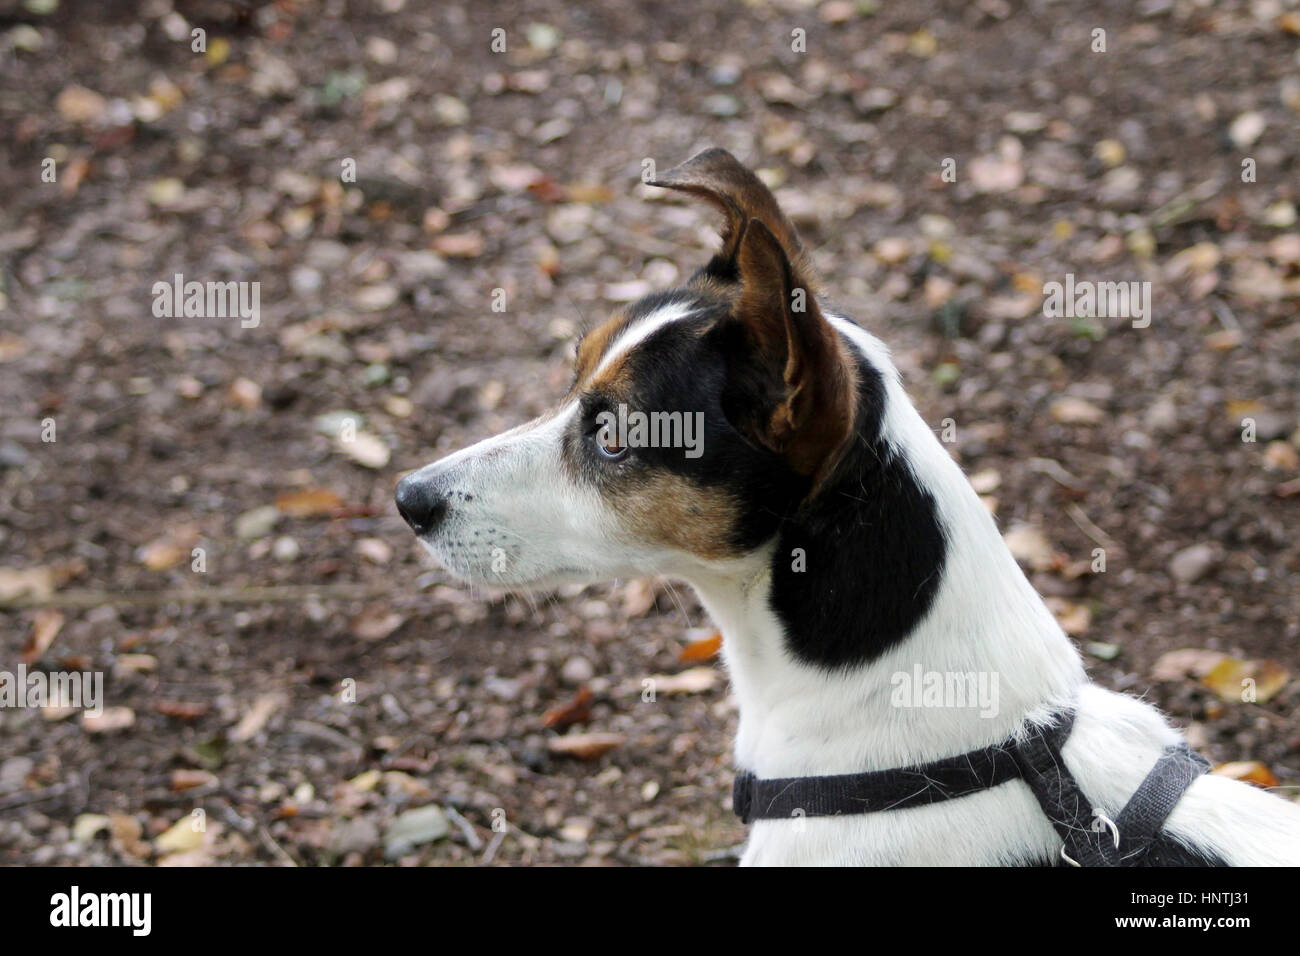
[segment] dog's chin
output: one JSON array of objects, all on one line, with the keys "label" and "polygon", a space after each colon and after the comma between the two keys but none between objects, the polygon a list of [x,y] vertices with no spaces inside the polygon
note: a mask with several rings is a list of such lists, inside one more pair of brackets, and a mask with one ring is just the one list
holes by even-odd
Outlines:
[{"label": "dog's chin", "polygon": [[452,553],[437,542],[420,538],[421,543],[442,567],[457,581],[470,586],[515,591],[543,591],[571,585],[589,585],[601,583],[610,579],[610,575],[576,565],[567,565],[560,562],[531,565],[514,556],[506,562],[506,567],[499,570],[494,567],[493,558],[489,556],[466,558],[463,552]]}]

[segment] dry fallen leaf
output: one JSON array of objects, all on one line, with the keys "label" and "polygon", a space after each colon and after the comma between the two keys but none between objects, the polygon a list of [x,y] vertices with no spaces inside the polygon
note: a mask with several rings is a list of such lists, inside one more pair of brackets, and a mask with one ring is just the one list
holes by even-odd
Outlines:
[{"label": "dry fallen leaf", "polygon": [[989,193],[1004,193],[1018,188],[1024,182],[1023,148],[1019,140],[1011,136],[1004,136],[999,141],[997,154],[975,156],[967,165],[969,180],[978,192]]},{"label": "dry fallen leaf", "polygon": [[361,640],[374,641],[380,640],[390,635],[405,622],[405,617],[383,604],[370,604],[351,620],[352,633]]},{"label": "dry fallen leaf", "polygon": [[1267,469],[1275,471],[1291,471],[1300,470],[1300,453],[1287,441],[1275,440],[1268,443],[1264,450],[1264,464]]},{"label": "dry fallen leaf", "polygon": [[161,571],[170,569],[190,558],[192,549],[198,538],[197,530],[191,526],[182,526],[170,530],[164,535],[140,547],[135,554],[135,558],[148,569],[154,571]]},{"label": "dry fallen leaf", "polygon": [[986,469],[974,473],[969,476],[969,481],[973,489],[981,496],[988,495],[997,490],[1001,483],[1001,474],[995,469]]},{"label": "dry fallen leaf", "polygon": [[681,649],[678,660],[682,663],[695,663],[710,660],[715,657],[721,648],[723,639],[721,632],[715,632],[711,636],[688,643]]},{"label": "dry fallen leaf", "polygon": [[107,815],[88,813],[83,813],[74,820],[72,831],[74,840],[82,844],[89,843],[99,832],[108,830],[111,824],[111,819]]},{"label": "dry fallen leaf", "polygon": [[567,193],[567,199],[572,202],[589,203],[605,203],[613,201],[615,195],[612,189],[605,186],[598,185],[570,184],[563,188]]},{"label": "dry fallen leaf", "polygon": [[382,779],[382,772],[377,769],[372,769],[363,772],[348,781],[348,785],[361,792],[372,792]]},{"label": "dry fallen leaf", "polygon": [[377,436],[371,433],[362,431],[354,434],[349,441],[343,435],[335,439],[335,447],[357,463],[368,468],[377,469],[385,467],[390,460],[391,452],[387,445]]},{"label": "dry fallen leaf", "polygon": [[1114,139],[1103,139],[1094,144],[1093,155],[1108,167],[1113,168],[1122,165],[1127,156],[1126,150],[1122,143]]},{"label": "dry fallen leaf", "polygon": [[1004,541],[1015,558],[1022,564],[1036,571],[1052,571],[1064,566],[1065,560],[1056,553],[1041,530],[1026,524],[1016,524],[1003,535]]},{"label": "dry fallen leaf", "polygon": [[143,827],[139,820],[132,816],[120,813],[109,813],[109,828],[112,847],[120,854],[127,855],[137,859],[148,859],[152,854],[152,847],[142,839]]},{"label": "dry fallen leaf", "polygon": [[1105,413],[1094,405],[1082,399],[1067,396],[1054,401],[1050,407],[1050,413],[1053,419],[1064,424],[1092,425],[1100,423],[1105,417]]},{"label": "dry fallen leaf", "polygon": [[400,289],[390,284],[377,284],[359,289],[353,297],[353,303],[360,312],[378,312],[392,307],[397,301],[400,295]]},{"label": "dry fallen leaf", "polygon": [[392,548],[388,543],[379,538],[363,538],[356,541],[355,548],[357,554],[370,563],[381,566],[388,564],[392,556]]},{"label": "dry fallen leaf", "polygon": [[1156,661],[1151,673],[1152,679],[1158,681],[1169,681],[1183,679],[1190,676],[1201,678],[1209,673],[1228,656],[1221,652],[1203,649],[1179,649],[1162,654]]},{"label": "dry fallen leaf", "polygon": [[146,192],[149,202],[163,209],[168,209],[177,207],[185,197],[186,190],[183,181],[171,176],[152,181],[148,186]]},{"label": "dry fallen leaf", "polygon": [[503,164],[490,167],[488,171],[488,179],[496,188],[505,193],[512,193],[521,191],[546,178],[544,173],[536,167],[526,164]]},{"label": "dry fallen leaf", "polygon": [[1090,608],[1085,604],[1077,603],[1060,598],[1053,597],[1045,599],[1049,608],[1066,634],[1075,637],[1079,637],[1086,633],[1091,625],[1092,615]]},{"label": "dry fallen leaf", "polygon": [[205,715],[210,709],[210,704],[198,702],[168,701],[164,700],[156,703],[154,708],[156,712],[172,718],[187,721],[194,721]]},{"label": "dry fallen leaf", "polygon": [[484,241],[482,235],[476,232],[454,234],[450,233],[437,234],[430,242],[430,247],[436,252],[449,258],[476,258],[484,252]]},{"label": "dry fallen leaf", "polygon": [[543,726],[561,731],[574,724],[588,722],[591,718],[591,705],[595,697],[591,690],[584,686],[579,688],[573,698],[566,703],[550,709],[545,713],[542,720]]},{"label": "dry fallen leaf", "polygon": [[262,397],[262,389],[260,385],[245,377],[241,377],[234,380],[229,387],[228,394],[230,401],[237,407],[250,411],[255,410],[261,405]]},{"label": "dry fallen leaf", "polygon": [[260,695],[230,733],[228,738],[233,742],[238,743],[248,741],[261,731],[272,715],[286,703],[284,696],[278,693]]},{"label": "dry fallen leaf", "polygon": [[42,718],[49,722],[58,722],[69,718],[80,712],[79,708],[75,707],[70,704],[54,703],[48,703],[41,707]]},{"label": "dry fallen leaf", "polygon": [[56,109],[61,117],[69,122],[92,123],[101,119],[107,111],[107,100],[100,94],[83,86],[73,84],[66,87],[59,93],[55,103]]},{"label": "dry fallen leaf", "polygon": [[131,653],[129,654],[120,654],[114,663],[115,676],[124,676],[139,673],[150,673],[157,670],[158,664],[157,658],[149,654]]},{"label": "dry fallen leaf", "polygon": [[207,787],[216,786],[219,782],[217,777],[208,771],[192,769],[178,769],[172,771],[170,779],[170,789],[174,792],[179,792],[200,787]]},{"label": "dry fallen leaf", "polygon": [[104,707],[102,713],[97,716],[89,713],[82,713],[82,727],[89,733],[104,733],[127,729],[133,726],[135,721],[135,715],[133,709],[126,707]]},{"label": "dry fallen leaf", "polygon": [[1274,660],[1244,660],[1230,657],[1224,657],[1200,682],[1226,702],[1242,702],[1263,703],[1275,696],[1287,683],[1290,676],[1288,671]]},{"label": "dry fallen leaf", "polygon": [[7,602],[18,598],[27,597],[38,601],[46,599],[53,593],[55,585],[54,569],[43,566],[22,569],[8,568],[0,568],[0,602]]},{"label": "dry fallen leaf", "polygon": [[170,828],[155,838],[153,842],[156,849],[161,854],[181,852],[195,849],[203,845],[206,835],[205,831],[197,829],[194,825],[194,819],[188,815],[183,816]]},{"label": "dry fallen leaf", "polygon": [[655,693],[668,695],[698,693],[712,689],[718,681],[718,671],[709,665],[686,670],[674,675],[657,675],[651,678]]},{"label": "dry fallen leaf", "polygon": [[175,542],[168,538],[161,538],[141,547],[137,552],[136,556],[138,561],[150,570],[157,571],[166,570],[176,566],[182,561],[186,554]]},{"label": "dry fallen leaf", "polygon": [[630,619],[642,617],[652,609],[656,602],[657,590],[654,580],[646,578],[633,579],[622,590],[622,610],[623,616]]},{"label": "dry fallen leaf", "polygon": [[59,632],[64,622],[64,616],[57,609],[39,609],[33,616],[33,626],[32,631],[23,647],[22,658],[24,664],[31,665],[41,658]]},{"label": "dry fallen leaf", "polygon": [[2,332],[0,336],[0,363],[7,363],[20,357],[28,351],[29,346],[23,338],[8,332]]},{"label": "dry fallen leaf", "polygon": [[1252,111],[1239,114],[1230,125],[1228,131],[1229,136],[1235,146],[1239,149],[1248,148],[1258,140],[1267,127],[1267,120],[1262,113]]},{"label": "dry fallen leaf", "polygon": [[603,733],[575,734],[551,738],[548,742],[548,749],[555,754],[586,760],[594,759],[614,748],[620,746],[625,740],[624,735],[615,733]]},{"label": "dry fallen leaf", "polygon": [[1278,786],[1279,782],[1277,778],[1266,765],[1258,761],[1237,761],[1217,765],[1211,770],[1214,774],[1249,783],[1262,788],[1270,788]]},{"label": "dry fallen leaf", "polygon": [[67,162],[63,175],[63,180],[61,190],[63,195],[70,198],[76,194],[79,188],[91,171],[91,163],[83,157],[75,157]]},{"label": "dry fallen leaf", "polygon": [[1230,351],[1240,346],[1244,338],[1242,332],[1238,329],[1224,329],[1207,335],[1204,340],[1206,347],[1214,351]]},{"label": "dry fallen leaf", "polygon": [[154,846],[159,855],[156,865],[160,867],[184,867],[205,866],[212,862],[212,847],[221,829],[221,823],[204,819],[202,828],[196,829],[196,819],[188,815],[180,818],[177,823],[154,839]]},{"label": "dry fallen leaf", "polygon": [[343,507],[344,501],[340,495],[328,488],[306,488],[282,493],[275,500],[275,506],[282,513],[291,517],[308,517],[331,514]]}]

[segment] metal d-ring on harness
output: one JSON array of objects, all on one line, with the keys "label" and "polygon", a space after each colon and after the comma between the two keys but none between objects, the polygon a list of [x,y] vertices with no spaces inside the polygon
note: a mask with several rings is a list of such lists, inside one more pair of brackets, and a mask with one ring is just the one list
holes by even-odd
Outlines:
[{"label": "metal d-ring on harness", "polygon": [[921,806],[986,790],[1012,779],[1024,779],[1063,842],[1061,857],[1073,866],[1132,866],[1142,864],[1152,850],[1167,817],[1190,784],[1210,767],[1206,761],[1183,745],[1167,748],[1114,821],[1092,807],[1062,759],[1061,750],[1073,726],[1074,711],[1065,711],[1047,726],[1030,725],[1024,738],[1012,737],[997,745],[921,766],[847,775],[759,780],[747,771],[737,775],[733,789],[733,806],[742,821],[866,813]]}]

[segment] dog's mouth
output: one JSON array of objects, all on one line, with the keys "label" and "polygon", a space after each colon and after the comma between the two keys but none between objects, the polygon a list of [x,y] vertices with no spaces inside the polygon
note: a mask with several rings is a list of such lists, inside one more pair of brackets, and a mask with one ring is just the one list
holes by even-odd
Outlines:
[{"label": "dog's mouth", "polygon": [[593,569],[571,564],[538,563],[523,549],[508,549],[491,543],[481,544],[472,537],[467,541],[452,532],[418,537],[428,552],[456,579],[470,586],[525,591],[545,590],[572,584],[588,584],[605,579],[606,575],[599,574]]},{"label": "dog's mouth", "polygon": [[465,506],[479,504],[474,494],[466,492],[443,493],[431,482],[412,475],[400,481],[395,497],[397,509],[426,550],[457,580],[473,586],[529,590],[547,589],[570,584],[587,584],[606,578],[594,568],[565,559],[562,549],[534,546],[522,535],[485,515],[466,516]]}]

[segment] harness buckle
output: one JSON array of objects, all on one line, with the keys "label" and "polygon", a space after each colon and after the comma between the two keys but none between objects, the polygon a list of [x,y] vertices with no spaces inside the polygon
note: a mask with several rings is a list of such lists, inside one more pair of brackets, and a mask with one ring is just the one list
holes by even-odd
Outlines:
[{"label": "harness buckle", "polygon": [[1102,810],[1094,808],[1092,814],[1094,818],[1091,825],[1091,829],[1095,832],[1099,833],[1105,828],[1109,828],[1113,836],[1114,847],[1118,850],[1120,846],[1120,833],[1117,824],[1105,814]]}]

